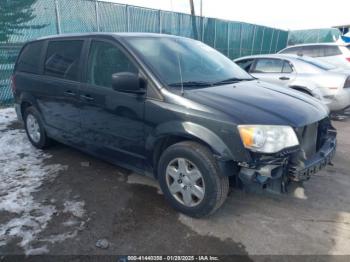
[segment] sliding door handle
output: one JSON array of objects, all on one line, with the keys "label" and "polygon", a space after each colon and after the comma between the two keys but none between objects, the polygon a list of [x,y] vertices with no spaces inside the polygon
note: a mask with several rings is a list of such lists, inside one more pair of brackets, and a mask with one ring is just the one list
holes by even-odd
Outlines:
[{"label": "sliding door handle", "polygon": [[87,94],[85,95],[81,95],[81,97],[80,95],[81,99],[88,101],[93,101],[94,99],[94,98]]}]

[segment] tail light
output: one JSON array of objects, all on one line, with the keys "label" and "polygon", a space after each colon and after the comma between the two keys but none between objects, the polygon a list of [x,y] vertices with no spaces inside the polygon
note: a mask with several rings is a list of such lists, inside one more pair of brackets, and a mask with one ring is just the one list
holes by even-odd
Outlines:
[{"label": "tail light", "polygon": [[10,81],[10,86],[12,90],[13,94],[15,94],[16,90],[15,79],[14,75],[12,75]]},{"label": "tail light", "polygon": [[346,61],[350,62],[350,57],[345,59],[348,60]]}]

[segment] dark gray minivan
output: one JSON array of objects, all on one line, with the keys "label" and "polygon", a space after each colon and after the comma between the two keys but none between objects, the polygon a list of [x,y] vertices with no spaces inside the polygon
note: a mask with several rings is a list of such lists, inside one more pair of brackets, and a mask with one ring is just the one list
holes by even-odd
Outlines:
[{"label": "dark gray minivan", "polygon": [[18,57],[12,78],[12,87],[15,98],[18,117],[24,121],[29,140],[37,148],[45,148],[52,139],[72,146],[116,164],[156,178],[160,184],[164,195],[174,208],[190,216],[199,217],[210,214],[222,205],[228,194],[229,180],[244,186],[259,185],[263,188],[285,192],[290,182],[305,180],[330,162],[336,147],[336,133],[330,122],[327,109],[317,100],[298,92],[261,82],[244,71],[226,57],[210,47],[198,41],[175,36],[140,33],[94,33],[88,34],[65,35],[42,38],[25,44]]}]

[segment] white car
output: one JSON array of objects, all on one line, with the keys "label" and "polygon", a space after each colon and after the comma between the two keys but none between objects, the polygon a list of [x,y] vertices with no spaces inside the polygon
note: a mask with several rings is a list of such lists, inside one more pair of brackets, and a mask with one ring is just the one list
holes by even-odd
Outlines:
[{"label": "white car", "polygon": [[272,54],[270,55],[257,55],[244,57],[234,60],[239,66],[252,75],[260,80],[291,88],[312,96],[320,100],[333,112],[340,111],[350,106],[350,70],[341,70],[334,66],[324,62],[308,57],[294,55]]},{"label": "white car", "polygon": [[306,44],[291,46],[284,49],[278,52],[280,54],[293,54],[301,56],[307,56],[319,59],[334,65],[340,68],[346,69],[350,69],[350,44],[330,43],[320,43],[316,44]]}]

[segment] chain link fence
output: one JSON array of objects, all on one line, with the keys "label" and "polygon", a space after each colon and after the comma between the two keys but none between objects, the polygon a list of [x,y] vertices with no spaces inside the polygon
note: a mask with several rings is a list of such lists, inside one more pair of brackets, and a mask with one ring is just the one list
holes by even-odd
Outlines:
[{"label": "chain link fence", "polygon": [[13,67],[14,62],[22,44],[29,40],[48,35],[81,32],[147,32],[177,35],[197,39],[217,49],[231,59],[247,55],[267,53],[274,53],[286,46],[289,32],[259,25],[210,18],[193,16],[186,14],[145,8],[108,2],[93,0],[29,0],[13,1],[3,0],[0,17],[0,105],[12,102],[12,95],[9,85],[9,80]]}]

